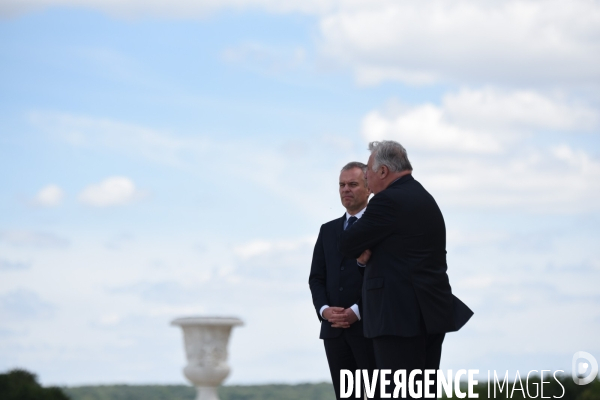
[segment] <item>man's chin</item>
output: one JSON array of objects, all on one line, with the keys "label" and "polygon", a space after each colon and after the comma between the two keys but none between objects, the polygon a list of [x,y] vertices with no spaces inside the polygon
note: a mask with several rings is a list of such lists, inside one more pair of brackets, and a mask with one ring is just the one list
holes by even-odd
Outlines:
[{"label": "man's chin", "polygon": [[342,200],[342,205],[347,209],[352,206],[352,204],[353,202],[349,200],[346,201]]}]

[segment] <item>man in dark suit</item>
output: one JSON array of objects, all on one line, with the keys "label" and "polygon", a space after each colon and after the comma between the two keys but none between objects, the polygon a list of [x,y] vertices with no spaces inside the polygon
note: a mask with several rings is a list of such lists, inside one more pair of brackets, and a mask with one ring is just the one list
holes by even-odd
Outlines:
[{"label": "man in dark suit", "polygon": [[446,270],[446,234],[443,216],[433,197],[412,176],[412,167],[407,157],[406,151],[399,143],[391,141],[369,143],[370,154],[367,170],[368,187],[374,194],[363,216],[349,229],[341,233],[339,250],[348,258],[358,258],[358,263],[365,264],[361,314],[365,336],[373,339],[377,369],[407,370],[407,377],[413,369],[439,369],[442,344],[445,333],[460,329],[472,315],[471,310],[452,294]]},{"label": "man in dark suit", "polygon": [[[351,162],[342,169],[339,180],[339,191],[342,203],[347,212],[341,217],[322,225],[315,245],[309,279],[309,284],[315,309],[321,324],[320,337],[323,341],[337,399],[340,399],[340,370],[345,369],[353,372],[357,369],[366,369],[371,371],[376,367],[371,340],[364,337],[361,316],[361,298],[362,277],[358,270],[356,257],[345,257],[338,251],[338,241],[342,232],[360,219],[366,207],[370,193],[365,180],[366,165],[358,162]],[[377,393],[375,398],[379,398]]]}]

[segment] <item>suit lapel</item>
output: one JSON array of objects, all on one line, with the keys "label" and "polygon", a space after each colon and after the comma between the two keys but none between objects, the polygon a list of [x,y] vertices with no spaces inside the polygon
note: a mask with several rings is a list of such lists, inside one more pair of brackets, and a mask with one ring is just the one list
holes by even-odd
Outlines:
[{"label": "suit lapel", "polygon": [[337,250],[339,247],[340,236],[344,229],[344,223],[346,218],[346,214],[345,214],[340,218],[338,219],[335,225],[336,225],[335,234],[335,238],[336,254],[338,255],[339,259],[338,265],[339,264],[341,264],[344,258],[341,253]]}]

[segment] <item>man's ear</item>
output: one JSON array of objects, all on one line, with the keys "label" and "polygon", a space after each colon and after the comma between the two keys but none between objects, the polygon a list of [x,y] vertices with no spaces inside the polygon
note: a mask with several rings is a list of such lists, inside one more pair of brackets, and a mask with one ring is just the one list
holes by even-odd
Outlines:
[{"label": "man's ear", "polygon": [[381,167],[380,178],[384,179],[388,176],[389,172],[389,170],[387,166],[383,165]]}]

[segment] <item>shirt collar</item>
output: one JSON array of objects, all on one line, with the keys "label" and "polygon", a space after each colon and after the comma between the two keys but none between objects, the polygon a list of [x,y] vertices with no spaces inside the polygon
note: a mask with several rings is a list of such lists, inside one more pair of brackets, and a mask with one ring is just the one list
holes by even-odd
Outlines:
[{"label": "shirt collar", "polygon": [[[366,207],[364,208],[356,214],[354,216],[358,219],[360,219],[364,213],[366,209]],[[346,214],[346,222],[351,216],[347,211]]]}]

